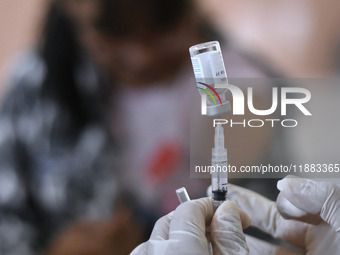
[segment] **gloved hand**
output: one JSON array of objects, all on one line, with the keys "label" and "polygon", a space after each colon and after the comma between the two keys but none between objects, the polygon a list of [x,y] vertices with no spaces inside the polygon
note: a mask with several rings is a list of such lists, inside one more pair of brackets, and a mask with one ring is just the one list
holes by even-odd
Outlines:
[{"label": "gloved hand", "polygon": [[184,203],[177,207],[175,211],[159,219],[156,223],[150,238],[148,241],[138,246],[130,255],[172,255],[185,255],[189,254],[202,255],[206,255],[210,254],[209,236],[207,239],[207,230],[206,226],[210,226],[210,236],[213,250],[213,254],[248,254],[248,249],[243,232],[243,228],[248,227],[250,223],[249,217],[237,206],[235,202],[229,201],[222,204],[214,214],[212,202],[208,197],[196,200],[192,200]]},{"label": "gloved hand", "polygon": [[280,213],[287,218],[299,219],[303,218],[304,221],[314,223],[319,223],[323,220],[331,226],[338,232],[340,231],[340,188],[332,183],[321,181],[317,182],[312,180],[300,178],[293,176],[288,176],[277,183],[278,188],[281,192],[278,197],[277,203]]},{"label": "gloved hand", "polygon": [[[252,225],[273,236],[283,240],[301,249],[301,251],[292,251],[260,240],[253,237],[247,236],[247,244],[252,255],[281,254],[340,254],[340,233],[335,233],[335,228],[339,228],[340,216],[339,212],[340,208],[339,202],[340,198],[339,188],[329,183],[323,182],[317,182],[310,180],[299,178],[287,177],[278,182],[278,188],[281,192],[277,200],[277,204],[254,192],[232,185],[228,185],[229,193],[229,198],[236,201],[241,208],[250,215],[252,221]],[[285,219],[283,215],[287,218],[294,218],[299,220]]]}]

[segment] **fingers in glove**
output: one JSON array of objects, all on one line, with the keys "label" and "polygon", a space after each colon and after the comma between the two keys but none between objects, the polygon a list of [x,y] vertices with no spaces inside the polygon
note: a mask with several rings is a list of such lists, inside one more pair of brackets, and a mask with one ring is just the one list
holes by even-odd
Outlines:
[{"label": "fingers in glove", "polygon": [[305,237],[308,230],[311,226],[309,224],[292,220],[286,220],[280,215],[274,202],[256,193],[246,189],[233,185],[229,184],[228,188],[229,192],[228,195],[230,199],[235,201],[241,208],[243,210],[248,214],[251,219],[252,225],[273,236],[284,240],[294,245],[304,249],[305,247]]},{"label": "fingers in glove", "polygon": [[164,240],[168,240],[169,236],[169,228],[172,217],[174,212],[170,212],[170,213],[164,216],[157,220],[154,227],[149,240],[146,242],[141,244],[134,249],[130,254],[131,255],[146,255],[150,254],[150,250],[153,250],[158,245],[154,245],[154,242],[162,241]]},{"label": "fingers in glove", "polygon": [[321,216],[319,215],[311,214],[301,210],[294,205],[281,193],[280,193],[277,198],[276,202],[279,213],[286,219],[293,219],[311,224],[315,225],[319,224],[322,220]]},{"label": "fingers in glove", "polygon": [[156,222],[150,237],[150,240],[167,240],[169,237],[169,230],[170,224],[173,214],[173,212],[170,212],[170,213],[164,216],[157,220],[157,222]]},{"label": "fingers in glove", "polygon": [[201,240],[205,239],[206,230],[206,226],[210,224],[213,214],[213,207],[212,202],[210,198],[202,198],[200,199],[188,201],[179,205],[176,209],[173,215],[172,219],[170,223],[169,234],[169,239],[176,239],[180,240],[184,235],[188,238],[194,240]]},{"label": "fingers in glove", "polygon": [[[292,204],[296,207],[307,213],[320,215],[322,219],[333,227],[338,233],[340,230],[340,189],[335,185],[331,183],[327,182],[310,180],[310,179],[299,178],[294,176],[287,176],[282,180],[278,182],[277,186],[280,191],[285,198]],[[280,208],[283,210],[285,208]]]},{"label": "fingers in glove", "polygon": [[249,249],[249,255],[301,255],[305,253],[300,253],[281,247],[264,241],[248,235],[246,235],[246,239]]},{"label": "fingers in glove", "polygon": [[213,254],[248,254],[249,251],[246,243],[245,236],[243,233],[243,228],[250,226],[250,219],[248,215],[238,207],[234,201],[225,201],[216,211],[211,224],[211,235],[213,251]]}]

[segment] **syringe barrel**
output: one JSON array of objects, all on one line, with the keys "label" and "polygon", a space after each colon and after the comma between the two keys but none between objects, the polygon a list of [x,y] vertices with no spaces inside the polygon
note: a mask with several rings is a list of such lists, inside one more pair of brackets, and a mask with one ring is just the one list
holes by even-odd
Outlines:
[{"label": "syringe barrel", "polygon": [[221,124],[217,124],[215,128],[214,144],[214,148],[212,150],[212,187],[213,197],[214,201],[222,201],[226,200],[227,195],[228,173],[228,169],[227,150],[224,146],[224,132],[223,128]]}]

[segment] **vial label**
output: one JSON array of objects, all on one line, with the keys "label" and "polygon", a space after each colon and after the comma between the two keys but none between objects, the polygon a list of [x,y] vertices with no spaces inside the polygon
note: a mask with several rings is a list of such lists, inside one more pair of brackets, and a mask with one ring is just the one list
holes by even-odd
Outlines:
[{"label": "vial label", "polygon": [[196,79],[204,78],[203,76],[201,60],[200,59],[196,57],[192,57],[191,60],[192,60],[192,64],[194,73]]},{"label": "vial label", "polygon": [[227,77],[223,60],[222,55],[220,52],[215,52],[211,54],[210,55],[210,60],[212,73],[215,83],[219,84],[217,83],[223,84],[228,83],[227,78]]}]

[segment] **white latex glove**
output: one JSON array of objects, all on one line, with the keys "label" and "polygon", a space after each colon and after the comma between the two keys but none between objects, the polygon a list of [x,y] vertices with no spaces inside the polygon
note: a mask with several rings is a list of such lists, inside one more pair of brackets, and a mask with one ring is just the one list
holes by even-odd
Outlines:
[{"label": "white latex glove", "polygon": [[307,222],[316,223],[320,223],[322,220],[334,228],[335,231],[340,232],[340,188],[332,183],[321,181],[317,182],[309,179],[300,178],[293,176],[288,176],[278,182],[277,187],[281,192],[277,200],[279,212],[287,218],[302,219]]},{"label": "white latex glove", "polygon": [[[302,251],[294,251],[283,248],[249,236],[247,236],[247,244],[252,255],[286,254],[290,255],[295,254],[307,254],[311,255],[316,254],[340,254],[340,234],[336,233],[334,229],[324,221],[317,220],[317,216],[305,215],[308,213],[328,215],[325,219],[334,226],[339,220],[340,214],[335,214],[339,209],[339,193],[338,188],[328,183],[319,183],[304,179],[293,179],[287,177],[278,183],[278,188],[281,190],[280,197],[277,202],[280,209],[285,216],[299,218],[299,220],[287,219],[283,218],[279,212],[276,203],[252,191],[233,185],[228,185],[229,194],[229,198],[236,201],[241,208],[250,216],[253,226],[257,227],[263,231],[272,235],[273,237],[281,239],[299,248]],[[309,222],[320,222],[316,225],[301,221],[303,220]],[[297,209],[293,204],[300,207]]]},{"label": "white latex glove", "polygon": [[207,237],[206,226],[210,226],[210,236],[212,244],[213,254],[248,254],[248,249],[243,232],[243,228],[249,226],[250,220],[248,216],[232,201],[228,201],[222,204],[214,215],[212,202],[210,198],[204,198],[196,200],[192,200],[179,205],[175,211],[159,219],[155,225],[149,240],[136,248],[130,255],[140,255],[144,254],[153,255],[185,255],[189,254],[202,255],[208,255],[211,249]]},{"label": "white latex glove", "polygon": [[292,176],[288,176],[277,183],[277,187],[281,191],[277,200],[277,206],[280,213],[286,218],[294,219],[314,224],[317,225],[309,225],[308,231],[306,234],[306,249],[309,254],[340,254],[340,188],[332,183],[321,181],[316,181]]}]

